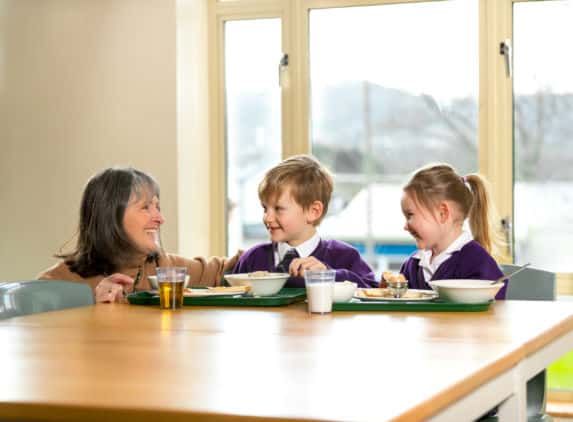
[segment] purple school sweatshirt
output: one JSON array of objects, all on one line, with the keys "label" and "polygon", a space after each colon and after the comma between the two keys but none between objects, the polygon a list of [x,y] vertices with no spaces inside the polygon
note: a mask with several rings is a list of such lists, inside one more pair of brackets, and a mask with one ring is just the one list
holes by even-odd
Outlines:
[{"label": "purple school sweatshirt", "polygon": [[[458,251],[454,252],[446,261],[442,263],[432,277],[431,281],[447,279],[473,279],[494,280],[502,276],[503,274],[498,265],[491,255],[476,241],[472,240],[465,245]],[[415,289],[430,290],[431,288],[424,278],[423,270],[419,265],[420,259],[410,256],[403,264],[400,271],[407,278],[409,288]],[[507,279],[503,286],[496,295],[496,299],[505,299],[507,287]]]},{"label": "purple school sweatshirt", "polygon": [[[379,283],[375,280],[375,276],[373,271],[370,267],[361,257],[358,251],[353,247],[345,242],[334,240],[321,240],[318,245],[311,255],[325,264],[327,268],[336,270],[336,281],[343,281],[348,280],[357,283],[358,287],[378,287]],[[276,267],[274,261],[274,251],[272,243],[267,242],[255,246],[243,253],[233,270],[233,273],[245,273],[257,271],[276,271]],[[300,277],[290,277],[284,287],[305,287],[304,278]]]}]

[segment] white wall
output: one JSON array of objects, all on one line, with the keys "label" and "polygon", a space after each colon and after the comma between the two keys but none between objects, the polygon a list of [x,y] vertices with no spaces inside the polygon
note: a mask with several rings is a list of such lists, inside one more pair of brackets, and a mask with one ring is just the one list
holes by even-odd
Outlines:
[{"label": "white wall", "polygon": [[164,244],[170,251],[177,251],[179,243],[178,160],[184,160],[184,156],[178,157],[176,63],[176,3],[172,0],[0,0],[0,280],[28,279],[56,261],[52,256],[75,233],[80,197],[85,183],[92,174],[104,167],[129,164],[149,172],[157,178],[162,188],[162,205],[167,221],[163,233]]}]

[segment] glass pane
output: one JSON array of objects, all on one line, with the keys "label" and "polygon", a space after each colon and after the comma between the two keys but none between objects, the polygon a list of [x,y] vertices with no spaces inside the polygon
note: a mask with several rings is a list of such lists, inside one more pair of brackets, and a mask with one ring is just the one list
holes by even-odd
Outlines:
[{"label": "glass pane", "polygon": [[478,116],[478,1],[452,0],[448,1],[313,10],[310,15],[311,119],[312,152],[334,172],[336,187],[329,214],[321,225],[321,235],[347,241],[357,246],[375,270],[394,269],[415,249],[415,244],[408,233],[403,230],[404,222],[400,207],[401,189],[409,174],[419,166],[436,161],[451,163],[462,175],[478,170],[477,140]]},{"label": "glass pane", "polygon": [[571,145],[573,134],[573,58],[570,52],[570,42],[573,38],[573,0],[520,3],[514,4],[514,108],[514,216],[515,256],[516,262],[530,262],[537,267],[557,272],[573,272],[573,263],[570,258],[573,242],[573,214],[570,207],[573,202],[573,149]]},{"label": "glass pane", "polygon": [[240,248],[245,248],[268,238],[261,221],[262,213],[257,193],[257,187],[265,171],[281,159],[281,94],[278,81],[278,66],[281,56],[281,19],[259,19],[254,20],[229,21],[225,25],[226,136],[227,148],[228,240],[228,251],[233,253]]}]

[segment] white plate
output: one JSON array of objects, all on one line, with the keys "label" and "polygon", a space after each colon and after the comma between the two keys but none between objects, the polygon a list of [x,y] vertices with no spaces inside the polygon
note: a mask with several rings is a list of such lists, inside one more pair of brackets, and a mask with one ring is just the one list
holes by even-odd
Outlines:
[{"label": "white plate", "polygon": [[184,293],[184,297],[220,297],[239,296],[243,296],[247,293],[236,292],[238,291],[233,292],[229,292],[211,291],[208,289],[187,289]]},{"label": "white plate", "polygon": [[[366,296],[362,291],[362,289],[358,289],[353,297],[362,301],[382,302],[393,301],[401,302],[420,301],[428,301],[436,298],[439,295],[435,292],[430,290],[423,290],[409,289],[406,294],[407,296],[399,298],[389,297],[382,297]],[[408,293],[412,294],[421,295],[418,297],[409,297],[408,298]],[[386,289],[380,289],[383,290],[388,290]]]}]

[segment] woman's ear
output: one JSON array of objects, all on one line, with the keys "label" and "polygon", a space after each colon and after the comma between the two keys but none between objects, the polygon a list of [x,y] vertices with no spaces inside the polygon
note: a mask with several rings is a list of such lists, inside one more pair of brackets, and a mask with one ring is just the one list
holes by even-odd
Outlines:
[{"label": "woman's ear", "polygon": [[322,202],[317,200],[316,200],[308,207],[307,212],[307,223],[309,224],[313,224],[318,220],[319,220],[322,215],[324,210],[324,206]]}]

